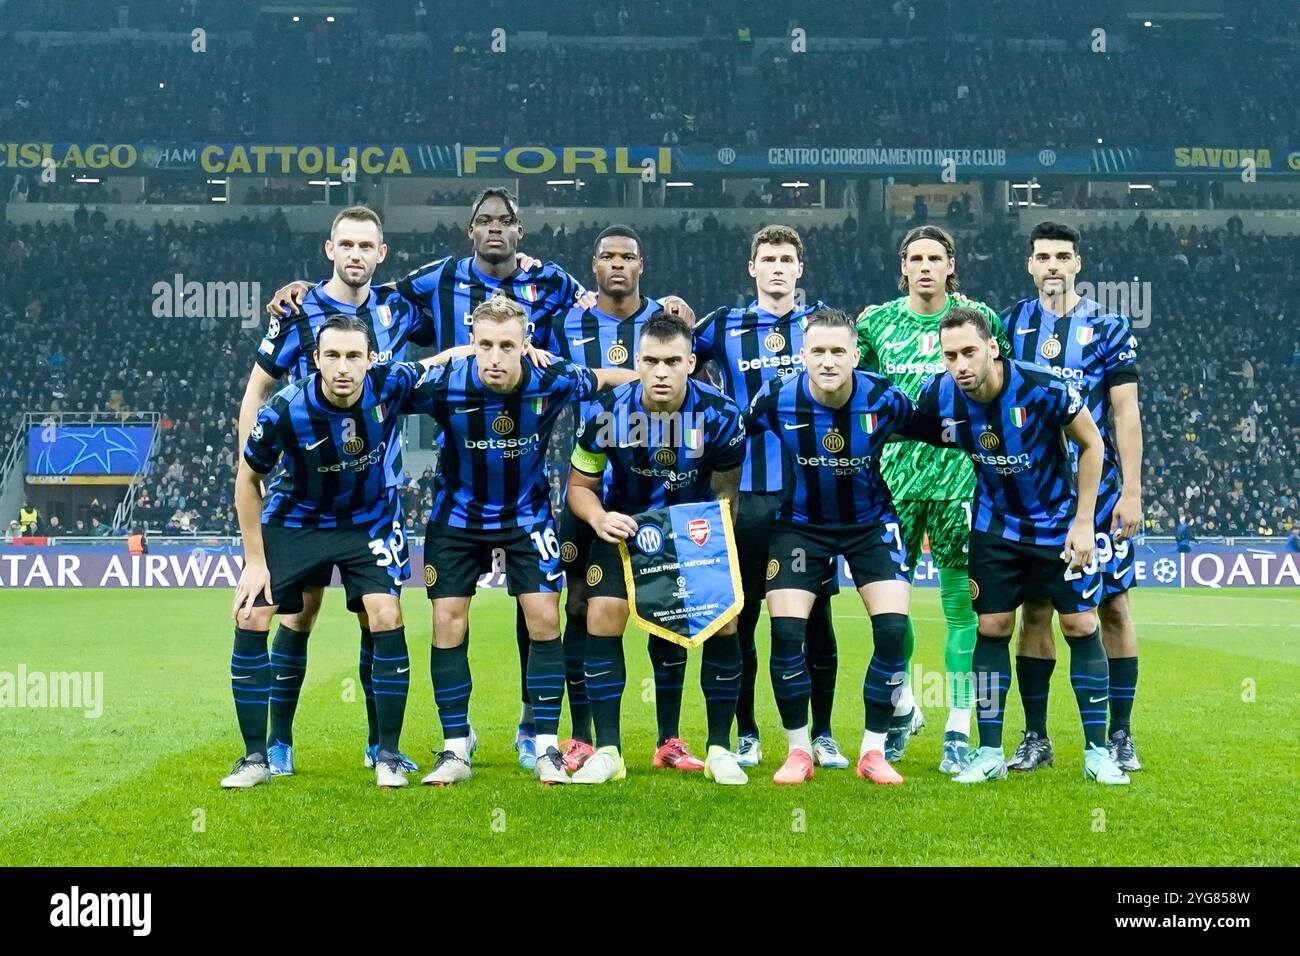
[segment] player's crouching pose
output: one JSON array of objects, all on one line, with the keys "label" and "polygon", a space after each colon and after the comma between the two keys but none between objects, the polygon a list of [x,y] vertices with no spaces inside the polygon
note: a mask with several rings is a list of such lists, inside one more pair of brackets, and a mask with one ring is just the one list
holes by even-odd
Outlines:
[{"label": "player's crouching pose", "polygon": [[[1097,606],[1102,582],[1090,560],[1095,546],[1094,515],[1103,457],[1103,440],[1080,395],[1040,367],[1002,357],[986,318],[974,309],[954,308],[940,323],[940,349],[949,374],[932,376],[916,400],[920,412],[942,420],[944,442],[963,448],[974,463],[977,482],[970,548],[971,593],[979,629],[972,663],[978,696],[980,745],[967,767],[951,779],[961,784],[1006,778],[1007,768],[1002,744],[1003,710],[1011,673],[1009,646],[1017,608],[1034,596],[1047,596],[1055,607],[1071,653],[1070,676],[1082,719],[1085,741],[1084,776],[1107,785],[1130,782],[1107,750],[1105,735],[1109,675],[1107,660],[1098,632]],[[1080,449],[1076,491],[1065,437]]]},{"label": "player's crouching pose", "polygon": [[445,742],[424,784],[447,785],[470,779],[475,740],[467,718],[472,685],[465,640],[469,609],[480,571],[496,549],[504,553],[508,589],[523,611],[530,639],[525,681],[536,726],[537,758],[533,774],[546,785],[569,782],[556,734],[566,678],[559,629],[559,599],[563,576],[544,466],[547,445],[560,410],[568,403],[589,400],[599,388],[631,380],[633,373],[625,370],[590,370],[561,359],[544,367],[529,359],[524,308],[499,293],[472,311],[472,344],[454,350],[464,353],[427,378],[406,403],[407,410],[429,414],[440,424],[441,478],[425,537],[425,581],[433,612],[432,682]]},{"label": "player's crouching pose", "polygon": [[[637,527],[630,515],[678,504],[706,501],[711,495],[729,501],[734,509],[746,438],[738,405],[715,389],[687,378],[695,368],[691,328],[675,317],[656,316],[645,323],[638,338],[636,361],[637,378],[601,398],[597,413],[582,426],[573,455],[567,496],[574,515],[591,525],[599,540],[592,542],[585,579],[587,590],[587,640],[584,671],[598,749],[571,778],[575,783],[598,784],[625,777],[627,771],[621,754],[620,711],[626,676],[622,638],[629,616],[629,603],[617,542],[635,535]],[[704,642],[701,675],[708,723],[708,750],[704,763],[704,776],[721,784],[746,784],[748,779],[728,747],[739,689],[741,659],[735,619]],[[610,468],[606,500],[601,500],[602,478]]]},{"label": "player's crouching pose", "polygon": [[[239,465],[235,499],[246,558],[232,609],[236,624],[231,665],[232,694],[247,753],[220,783],[225,788],[248,788],[270,779],[266,746],[268,709],[277,678],[267,652],[268,629],[275,613],[294,614],[303,608],[303,591],[338,566],[350,611],[367,613],[374,643],[373,677],[380,743],[374,771],[380,787],[406,786],[398,745],[409,682],[410,668],[398,595],[410,567],[397,494],[399,408],[421,379],[422,367],[400,362],[374,368],[376,354],[369,326],[357,316],[339,314],[330,317],[316,336],[316,372],[278,391],[257,415]],[[263,504],[260,482],[282,458],[284,467]]]},{"label": "player's crouching pose", "polygon": [[804,647],[809,614],[828,574],[836,574],[838,557],[844,556],[871,620],[874,647],[864,680],[865,729],[857,765],[858,775],[876,784],[901,784],[903,779],[886,760],[884,750],[897,695],[906,677],[905,642],[911,591],[905,549],[889,490],[879,472],[880,452],[892,434],[933,441],[939,430],[924,428],[908,395],[877,374],[854,370],[859,354],[855,321],[839,310],[823,308],[808,315],[803,333],[802,360],[805,369],[785,378],[771,378],[757,394],[746,419],[748,433],[767,431],[781,443],[793,482],[773,525],[765,576],[772,637],[770,676],[789,745],[788,757],[772,778],[779,784],[800,784],[814,776],[808,717],[811,684]]}]

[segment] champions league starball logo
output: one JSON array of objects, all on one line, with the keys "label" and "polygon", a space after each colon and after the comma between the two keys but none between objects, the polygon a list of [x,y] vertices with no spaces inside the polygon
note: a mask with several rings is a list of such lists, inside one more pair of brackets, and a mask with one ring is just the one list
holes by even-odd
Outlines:
[{"label": "champions league starball logo", "polygon": [[1160,558],[1155,563],[1153,567],[1153,575],[1158,582],[1165,584],[1169,584],[1176,580],[1178,572],[1178,567],[1176,562],[1169,558]]}]

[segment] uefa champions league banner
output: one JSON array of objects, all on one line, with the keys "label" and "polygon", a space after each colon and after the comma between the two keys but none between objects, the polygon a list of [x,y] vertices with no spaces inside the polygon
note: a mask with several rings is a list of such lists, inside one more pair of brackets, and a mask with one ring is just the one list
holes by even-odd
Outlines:
[{"label": "uefa champions league banner", "polygon": [[638,526],[637,533],[625,542],[619,543],[632,621],[637,628],[688,648],[697,647],[737,616],[744,602],[729,505],[724,500],[676,505],[631,516]]},{"label": "uefa champions league banner", "polygon": [[[242,550],[238,545],[151,544],[147,555],[129,555],[123,539],[112,539],[96,545],[72,546],[0,544],[0,588],[235,588],[242,568]],[[1300,553],[1287,551],[1284,540],[1264,545],[1229,545],[1197,542],[1188,553],[1179,553],[1172,542],[1133,545],[1136,584],[1140,587],[1181,588],[1210,588],[1283,586],[1300,587]],[[938,573],[927,554],[917,565],[915,584],[919,587],[938,587]],[[499,568],[482,576],[480,587],[505,587],[504,574]],[[709,519],[709,539],[699,549],[717,548],[721,522]],[[423,567],[422,548],[412,547],[411,567]],[[852,586],[846,567],[841,560],[841,585]],[[409,587],[423,587],[423,578],[416,574],[406,582]],[[683,540],[692,541],[688,519]],[[739,584],[733,579],[733,587],[739,595]]]}]

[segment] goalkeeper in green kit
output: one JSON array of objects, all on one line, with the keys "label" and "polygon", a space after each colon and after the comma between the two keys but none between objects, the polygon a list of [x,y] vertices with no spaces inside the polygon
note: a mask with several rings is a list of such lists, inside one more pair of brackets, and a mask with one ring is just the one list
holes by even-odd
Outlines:
[{"label": "goalkeeper in green kit", "polygon": [[[968,759],[971,710],[974,700],[971,673],[977,627],[968,572],[968,542],[975,475],[966,455],[959,450],[940,449],[914,440],[889,443],[882,454],[881,471],[890,489],[903,530],[910,569],[915,569],[928,533],[932,559],[939,573],[942,606],[947,625],[945,659],[950,709],[943,741],[942,771],[953,775],[963,770]],[[999,315],[984,303],[956,300],[954,241],[944,229],[928,225],[910,229],[899,246],[901,298],[864,309],[857,323],[862,368],[885,376],[914,399],[929,375],[946,373],[939,348],[938,323],[955,304],[975,309],[985,315],[1004,355],[1012,354]],[[924,716],[913,700],[910,671],[915,632],[909,619],[906,640],[909,673],[895,703],[895,715],[887,736],[885,758],[893,764],[903,756],[908,740],[924,726]]]}]

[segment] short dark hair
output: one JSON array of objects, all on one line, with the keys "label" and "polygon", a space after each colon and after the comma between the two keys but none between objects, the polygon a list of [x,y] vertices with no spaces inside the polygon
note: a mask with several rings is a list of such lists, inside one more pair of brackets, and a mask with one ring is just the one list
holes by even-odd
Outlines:
[{"label": "short dark hair", "polygon": [[1058,240],[1072,243],[1075,253],[1079,252],[1081,239],[1081,235],[1078,230],[1067,224],[1049,220],[1044,220],[1032,228],[1029,239],[1029,252],[1031,256],[1034,251],[1034,245],[1037,240]]},{"label": "short dark hair", "polygon": [[693,348],[693,330],[685,321],[678,317],[661,311],[646,321],[641,330],[638,339],[638,343],[648,337],[664,341],[670,341],[678,337],[684,337]]},{"label": "short dark hair", "polygon": [[836,328],[843,328],[848,330],[856,336],[856,321],[846,313],[838,309],[827,307],[815,310],[806,317],[804,328],[805,333],[815,327]]},{"label": "short dark hair", "polygon": [[975,309],[959,306],[951,309],[939,322],[939,332],[967,325],[973,326],[981,339],[987,341],[993,337],[990,325],[983,313]]},{"label": "short dark hair", "polygon": [[[924,239],[934,240],[942,245],[951,259],[955,254],[955,240],[946,230],[934,225],[924,225],[913,228],[906,233],[900,243],[898,253],[900,262],[906,260],[907,250],[911,243]],[[959,290],[959,283],[954,272],[947,277],[945,291],[950,294]],[[907,276],[900,273],[898,281],[898,289],[905,293],[909,291]]]},{"label": "short dark hair", "polygon": [[369,324],[365,322],[355,315],[340,313],[336,313],[329,317],[316,335],[316,348],[320,349],[320,343],[325,333],[329,331],[361,332],[366,336],[368,347],[371,351],[376,351],[376,344],[373,331]]},{"label": "short dark hair", "polygon": [[797,231],[791,227],[780,224],[770,224],[763,227],[753,235],[751,242],[751,261],[756,259],[759,246],[763,244],[782,245],[791,245],[795,248],[798,262],[804,262],[804,245]]},{"label": "short dark hair", "polygon": [[608,237],[626,237],[631,239],[636,243],[637,253],[639,257],[643,256],[643,245],[640,237],[632,227],[620,224],[614,224],[601,231],[596,238],[593,247],[593,258],[599,253],[601,241]]},{"label": "short dark hair", "polygon": [[474,219],[482,205],[490,198],[500,198],[505,204],[510,214],[519,220],[518,203],[516,197],[506,187],[488,187],[480,192],[472,204],[468,222],[468,226],[472,227]]},{"label": "short dark hair", "polygon": [[381,218],[375,210],[363,205],[354,205],[341,210],[333,219],[330,230],[331,237],[339,223],[346,220],[370,222],[375,225],[379,233],[381,243],[383,238],[383,226]]}]

